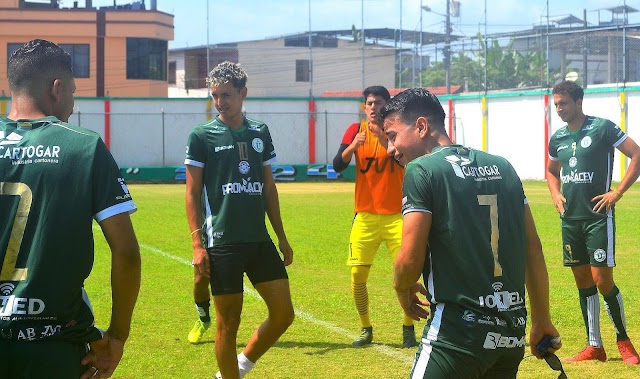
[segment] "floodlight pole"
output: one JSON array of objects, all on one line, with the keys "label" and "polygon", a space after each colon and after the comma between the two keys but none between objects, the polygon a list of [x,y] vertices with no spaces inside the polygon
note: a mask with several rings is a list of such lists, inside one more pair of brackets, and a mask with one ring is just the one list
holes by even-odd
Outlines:
[{"label": "floodlight pole", "polygon": [[423,72],[423,61],[422,57],[423,51],[423,2],[424,1],[420,0],[420,34],[419,41],[420,45],[419,52],[419,84],[422,89],[423,85],[423,80],[422,76]]},{"label": "floodlight pole", "polygon": [[447,0],[446,5],[446,35],[444,55],[445,70],[445,74],[446,94],[450,94],[451,87],[450,82],[450,74],[451,58],[450,41],[451,33],[450,10],[450,6],[451,0]]},{"label": "floodlight pole", "polygon": [[[207,0],[206,5],[206,23],[207,25],[206,30],[207,30],[206,34],[207,44],[206,57],[207,61],[206,64],[207,70],[206,74],[208,78],[208,76],[210,72],[210,50],[209,29],[209,0]],[[210,90],[209,85],[206,85],[207,89],[207,96],[208,98],[210,94]]]}]

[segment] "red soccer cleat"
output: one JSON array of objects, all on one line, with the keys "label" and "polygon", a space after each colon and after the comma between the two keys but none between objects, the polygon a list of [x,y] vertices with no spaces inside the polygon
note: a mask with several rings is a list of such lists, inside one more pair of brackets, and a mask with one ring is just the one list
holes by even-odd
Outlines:
[{"label": "red soccer cleat", "polygon": [[618,348],[622,357],[623,361],[627,364],[636,365],[640,363],[640,358],[629,338],[626,340],[617,342]]},{"label": "red soccer cleat", "polygon": [[575,356],[564,360],[567,362],[576,362],[590,360],[598,360],[604,363],[607,359],[606,353],[604,347],[587,346],[586,348]]}]

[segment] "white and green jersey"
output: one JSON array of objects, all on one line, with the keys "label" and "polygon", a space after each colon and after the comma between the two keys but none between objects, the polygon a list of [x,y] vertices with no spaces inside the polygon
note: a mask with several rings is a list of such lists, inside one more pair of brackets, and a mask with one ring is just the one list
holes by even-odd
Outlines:
[{"label": "white and green jersey", "polygon": [[262,193],[264,183],[263,174],[263,166],[270,165],[275,162],[276,154],[267,125],[259,121],[246,118],[243,126],[235,131],[229,127],[217,117],[212,120],[193,129],[189,136],[185,164],[204,168],[203,187],[203,235],[205,248],[220,244],[262,242],[270,240],[265,221],[265,208]]},{"label": "white and green jersey", "polygon": [[[521,181],[510,163],[503,158],[457,145],[449,145],[436,148],[429,154],[416,159],[407,164],[403,187],[403,215],[413,212],[427,212],[432,214],[432,223],[429,235],[423,278],[432,304],[448,312],[448,317],[496,327],[506,327],[518,331],[517,335],[523,335],[526,318],[525,295],[525,276],[526,244],[524,214],[526,201]],[[454,333],[467,333],[462,330]]]},{"label": "white and green jersey", "polygon": [[4,120],[0,122],[0,259],[0,338],[27,341],[49,338],[86,342],[99,339],[102,333],[95,327],[92,308],[83,287],[84,281],[90,274],[94,259],[93,220],[100,221],[124,212],[134,212],[136,208],[114,160],[97,133],[59,121],[54,116],[41,119],[14,121]]},{"label": "white and green jersey", "polygon": [[564,218],[570,220],[582,220],[612,216],[613,208],[608,212],[598,213],[593,210],[594,203],[590,200],[596,196],[610,191],[615,148],[628,137],[617,125],[606,119],[590,116],[586,116],[585,122],[577,132],[571,132],[566,125],[554,133],[550,139],[548,148],[549,158],[553,161],[559,161],[561,165],[561,190],[566,200]]}]

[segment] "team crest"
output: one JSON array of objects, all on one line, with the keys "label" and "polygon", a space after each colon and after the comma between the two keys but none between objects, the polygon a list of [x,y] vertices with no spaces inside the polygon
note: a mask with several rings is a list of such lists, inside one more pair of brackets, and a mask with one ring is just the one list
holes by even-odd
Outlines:
[{"label": "team crest", "polygon": [[239,171],[241,174],[245,174],[249,173],[250,169],[250,164],[246,161],[241,161],[239,164]]},{"label": "team crest", "polygon": [[602,249],[598,249],[594,251],[594,260],[598,262],[603,262],[606,258],[606,252]]},{"label": "team crest", "polygon": [[589,136],[585,136],[581,141],[580,143],[583,148],[589,148],[587,147],[591,146],[592,141],[590,137]]},{"label": "team crest", "polygon": [[254,138],[252,141],[252,146],[256,152],[261,153],[262,153],[264,149],[264,145],[263,141],[259,138]]},{"label": "team crest", "polygon": [[571,157],[569,160],[569,165],[572,169],[573,168],[577,165],[577,158],[575,157]]}]

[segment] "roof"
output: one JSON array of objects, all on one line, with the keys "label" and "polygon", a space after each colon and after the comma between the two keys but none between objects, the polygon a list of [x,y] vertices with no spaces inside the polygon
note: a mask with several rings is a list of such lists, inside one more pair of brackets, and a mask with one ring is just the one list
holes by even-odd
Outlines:
[{"label": "roof", "polygon": [[[347,90],[345,91],[324,91],[319,97],[362,97],[362,90]],[[446,86],[438,86],[434,87],[424,87],[431,92],[436,95],[446,95]],[[408,88],[391,88],[388,89],[391,96],[394,96]],[[458,93],[463,86],[457,85],[450,85],[451,93]]]},{"label": "roof", "polygon": [[[381,28],[370,28],[364,30],[365,39],[373,39],[391,42],[399,42],[401,37],[403,43],[420,44],[422,41],[422,45],[442,43],[446,42],[446,34],[403,29]],[[342,30],[312,31],[313,34],[328,36],[341,37],[353,36],[353,29],[344,29]],[[452,42],[462,37],[455,35],[450,35],[449,38]],[[422,40],[420,40],[420,36],[422,33]],[[357,29],[359,32],[361,29]]]}]

